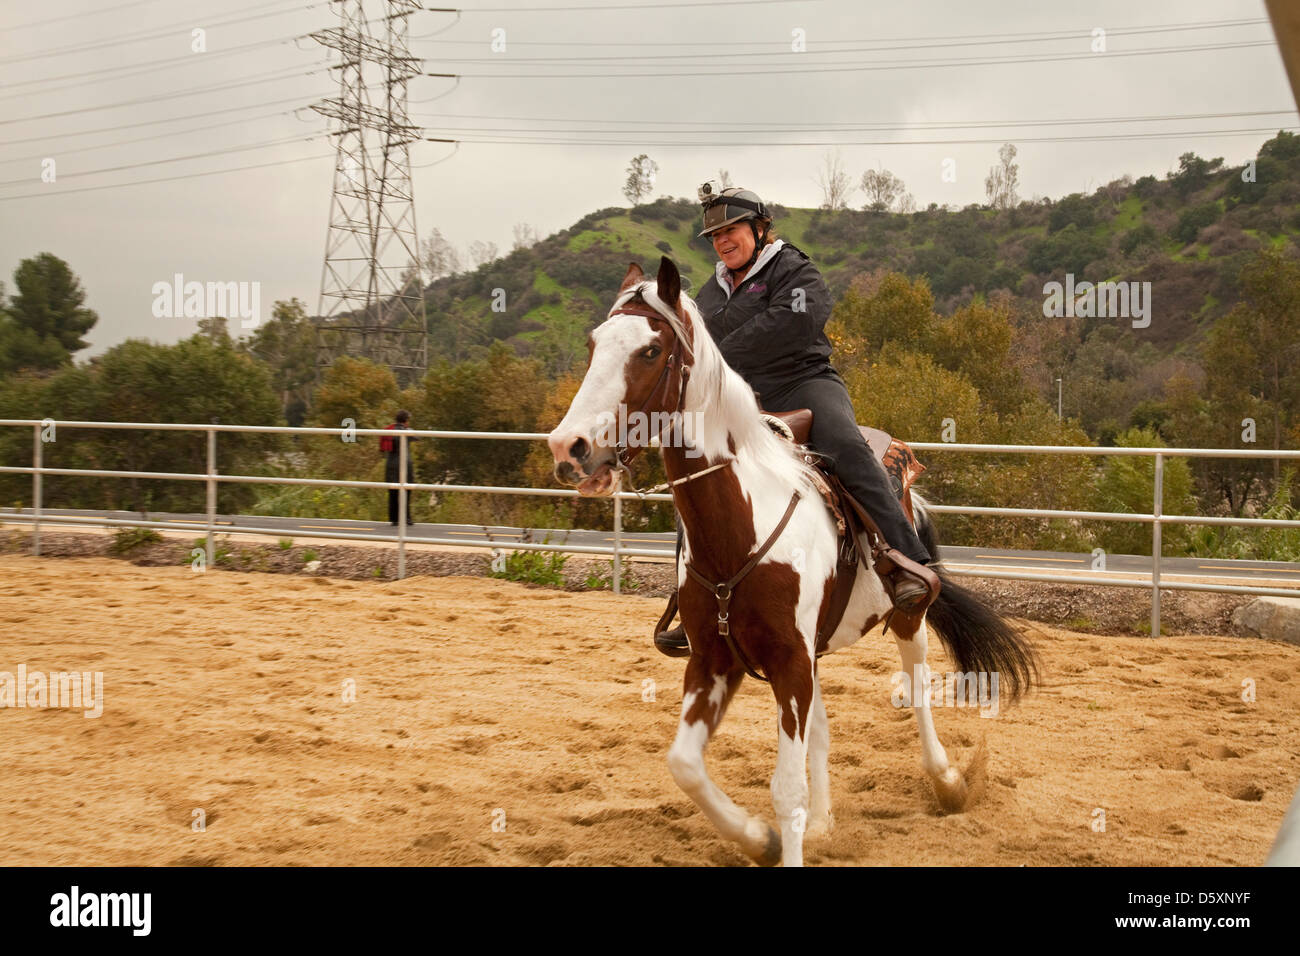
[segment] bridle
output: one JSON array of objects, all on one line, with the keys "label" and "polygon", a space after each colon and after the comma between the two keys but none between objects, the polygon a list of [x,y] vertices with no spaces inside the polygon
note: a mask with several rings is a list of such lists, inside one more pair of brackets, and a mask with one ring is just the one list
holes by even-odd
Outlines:
[{"label": "bridle", "polygon": [[[640,415],[662,390],[665,408],[670,412],[669,419],[680,418],[685,400],[686,389],[690,378],[692,366],[684,360],[684,351],[693,351],[690,341],[685,343],[665,317],[650,306],[625,305],[609,313],[610,318],[617,315],[634,315],[667,324],[673,334],[674,344],[655,385],[633,415]],[[641,451],[650,445],[625,445],[626,429],[620,429],[616,445],[616,470],[625,474],[629,489],[642,497],[669,489],[676,485],[699,478],[730,465],[733,458],[680,478],[645,489],[635,488],[629,465]],[[667,397],[672,394],[672,381],[674,368],[678,382],[676,400],[671,409],[667,409]],[[662,440],[663,425],[655,437]],[[690,332],[689,322],[684,322],[682,326]]]}]

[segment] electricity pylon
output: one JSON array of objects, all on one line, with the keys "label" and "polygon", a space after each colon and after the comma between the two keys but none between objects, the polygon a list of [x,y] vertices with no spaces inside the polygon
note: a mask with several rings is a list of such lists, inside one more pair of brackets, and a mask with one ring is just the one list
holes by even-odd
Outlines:
[{"label": "electricity pylon", "polygon": [[[317,42],[339,53],[340,94],[311,107],[334,122],[336,158],[317,324],[317,374],[343,356],[363,357],[392,369],[402,388],[419,381],[427,369],[428,350],[418,232],[416,224],[409,146],[423,138],[423,131],[410,123],[407,108],[407,83],[422,72],[421,61],[408,53],[409,16],[421,8],[415,0],[384,0],[383,40],[371,36],[362,0],[333,0],[339,7],[341,26],[310,34]],[[380,106],[371,106],[368,81],[379,89]]]}]

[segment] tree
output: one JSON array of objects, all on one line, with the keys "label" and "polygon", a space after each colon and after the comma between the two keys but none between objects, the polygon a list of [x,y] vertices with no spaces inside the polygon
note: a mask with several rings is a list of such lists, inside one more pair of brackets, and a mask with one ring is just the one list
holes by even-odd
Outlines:
[{"label": "tree", "polygon": [[423,252],[425,276],[431,282],[444,277],[454,275],[461,270],[460,255],[454,246],[442,236],[439,229],[434,228],[425,243]]},{"label": "tree", "polygon": [[867,204],[864,208],[870,211],[883,212],[889,209],[903,196],[905,189],[904,182],[889,171],[881,169],[877,170],[869,169],[863,174],[860,187],[867,197]]},{"label": "tree", "polygon": [[827,152],[823,159],[823,165],[817,181],[823,195],[823,201],[820,208],[835,211],[847,208],[849,195],[855,190],[851,178],[844,168],[838,150],[834,153]]},{"label": "tree", "polygon": [[1018,151],[1013,144],[1006,143],[999,150],[999,165],[991,167],[985,185],[989,206],[996,209],[1008,209],[1016,205],[1018,201],[1017,189],[1018,183],[1018,164],[1012,163]]},{"label": "tree", "polygon": [[475,269],[495,260],[499,254],[495,243],[475,240],[470,244],[469,255]]},{"label": "tree", "polygon": [[[172,346],[132,339],[120,344],[88,364],[65,366],[40,383],[38,395],[29,391],[36,380],[20,376],[14,382],[26,391],[26,408],[21,417],[87,420],[208,424],[214,419],[230,424],[281,425],[277,401],[265,366],[234,350],[229,343],[197,334]],[[201,473],[207,470],[207,442],[200,432],[74,429],[58,433],[58,441],[47,447],[45,463],[58,467],[155,472]],[[118,481],[72,476],[48,476],[45,480],[46,501],[50,506],[186,512],[202,509],[205,493],[201,482],[128,478]],[[216,464],[220,473],[252,475],[264,467],[267,451],[281,446],[280,435],[233,432],[218,435]],[[240,483],[220,485],[218,509],[227,512],[246,506],[258,494],[255,485]]]},{"label": "tree", "polygon": [[956,311],[938,324],[933,337],[932,355],[946,368],[963,373],[978,390],[983,401],[1000,415],[1005,416],[1017,411],[1032,395],[1015,360],[1015,334],[1008,309],[976,302]]},{"label": "tree", "polygon": [[518,223],[513,227],[514,237],[514,241],[512,247],[512,251],[530,248],[536,244],[539,240],[537,232],[532,226],[526,223]]},{"label": "tree", "polygon": [[66,262],[49,253],[43,253],[33,258],[22,260],[13,275],[17,292],[0,315],[0,374],[20,368],[51,369],[71,363],[71,354],[89,346],[81,337],[94,326],[98,318],[94,311],[84,308],[85,295],[79,281]]},{"label": "tree", "polygon": [[1179,198],[1184,200],[1194,191],[1205,185],[1212,174],[1221,168],[1224,161],[1222,157],[1211,160],[1207,160],[1197,156],[1194,152],[1186,152],[1179,157],[1179,171],[1169,173],[1169,178]]},{"label": "tree", "polygon": [[351,418],[360,427],[382,427],[384,423],[379,421],[386,406],[395,402],[399,394],[399,389],[392,370],[367,360],[341,356],[326,372],[322,382],[316,392],[314,402],[315,409],[314,422],[319,427],[341,428],[344,419]]},{"label": "tree", "polygon": [[[1154,503],[1154,458],[1133,456],[1107,456],[1098,483],[1095,510],[1129,513],[1150,513]],[[1191,474],[1187,459],[1168,455],[1164,462],[1162,493],[1162,514],[1193,514],[1196,506],[1191,494]],[[1152,530],[1148,523],[1115,522],[1103,525],[1098,535],[1098,543],[1107,553],[1126,554],[1151,554]],[[1154,430],[1131,428],[1116,436],[1116,447],[1165,447],[1165,443]],[[1183,553],[1188,537],[1188,525],[1164,525],[1162,532],[1162,553]]]},{"label": "tree", "polygon": [[[1283,257],[1277,250],[1266,249],[1242,269],[1240,277],[1244,299],[1212,327],[1204,347],[1207,387],[1212,400],[1221,406],[1226,420],[1236,423],[1244,417],[1263,416],[1260,425],[1272,424],[1272,448],[1281,449],[1283,434],[1300,411],[1300,263]],[[1279,462],[1274,461],[1274,479],[1280,478]]]},{"label": "tree", "polygon": [[634,158],[630,163],[627,171],[628,175],[623,190],[623,194],[633,206],[640,205],[643,200],[651,195],[658,170],[658,164],[652,160],[644,153]]},{"label": "tree", "polygon": [[304,304],[295,298],[290,301],[276,301],[271,320],[260,325],[249,338],[237,342],[238,350],[250,355],[268,367],[275,388],[280,397],[282,412],[287,422],[294,427],[301,426],[308,412],[316,371],[315,326],[307,316]]},{"label": "tree", "polygon": [[837,357],[849,360],[875,360],[875,354],[892,342],[906,349],[923,352],[929,351],[937,319],[934,313],[934,300],[925,278],[912,279],[893,272],[882,275],[856,277],[845,294],[834,307],[832,322],[827,328],[828,335],[833,335]]}]

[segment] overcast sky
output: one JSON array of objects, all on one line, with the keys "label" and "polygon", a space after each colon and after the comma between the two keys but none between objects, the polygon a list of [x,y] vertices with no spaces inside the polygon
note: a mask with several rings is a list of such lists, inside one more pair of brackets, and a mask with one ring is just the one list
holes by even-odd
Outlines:
[{"label": "overcast sky", "polygon": [[[917,0],[887,4],[854,0],[648,4],[578,0],[490,0],[458,16],[420,11],[411,20],[412,49],[430,73],[461,73],[459,82],[425,76],[411,82],[409,111],[429,136],[465,140],[458,147],[422,142],[414,151],[415,202],[422,237],[435,227],[462,250],[476,239],[510,250],[515,223],[529,223],[545,237],[599,207],[627,204],[622,191],[629,159],[644,151],[660,165],[655,193],[689,197],[721,168],[768,200],[798,207],[819,204],[818,169],[834,148],[856,181],[866,168],[883,166],[902,178],[920,205],[983,202],[985,177],[1002,141],[1017,144],[1023,198],[1092,190],[1122,175],[1165,174],[1187,149],[1236,164],[1252,157],[1270,130],[1300,126],[1261,0],[1107,0],[1090,4],[1013,0]],[[181,272],[187,280],[260,282],[264,316],[274,300],[297,297],[317,309],[333,167],[333,148],[322,120],[304,106],[339,93],[322,47],[302,35],[339,24],[335,5],[319,0],[99,0],[0,1],[0,275],[9,293],[18,261],[46,250],[71,263],[101,320],[90,334],[92,355],[131,336],[171,343],[194,332],[196,320],[154,318],[152,285]],[[301,162],[151,184],[123,184],[300,158]],[[40,180],[45,158],[55,159],[56,182]],[[195,28],[204,29],[205,52],[192,52]],[[1095,29],[1105,30],[1105,52],[1093,52]],[[942,177],[948,159],[955,161],[955,182]],[[367,0],[368,17],[381,14],[379,0]]]}]

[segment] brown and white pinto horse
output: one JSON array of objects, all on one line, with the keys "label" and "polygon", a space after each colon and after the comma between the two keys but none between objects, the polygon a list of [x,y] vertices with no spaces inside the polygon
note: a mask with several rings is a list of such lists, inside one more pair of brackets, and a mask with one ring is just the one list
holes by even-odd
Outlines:
[{"label": "brown and white pinto horse", "polygon": [[[679,581],[680,614],[691,643],[679,729],[667,759],[675,780],[722,833],[760,864],[801,865],[803,837],[825,834],[831,826],[827,717],[818,686],[817,657],[855,642],[888,614],[892,605],[875,573],[860,572],[839,628],[817,647],[818,626],[831,598],[838,556],[837,531],[796,446],[777,437],[762,421],[752,389],[724,362],[693,301],[682,293],[677,268],[665,257],[654,282],[632,263],[607,320],[590,334],[590,366],[565,418],[548,437],[558,479],[589,495],[612,495],[627,464],[640,448],[621,444],[617,434],[639,434],[632,416],[645,415],[662,424],[673,411],[688,417],[695,427],[660,436],[663,458],[685,534]],[[739,807],[708,778],[703,754],[750,664],[767,676],[778,706],[778,756],[771,789],[780,832]],[[1029,687],[1035,668],[1033,654],[1013,629],[964,590],[947,580],[928,615],[961,670],[997,674],[1012,700]],[[967,800],[967,785],[936,736],[927,694],[912,701],[922,748],[922,764],[945,810],[959,811]],[[924,673],[927,642],[926,615],[908,617],[896,612],[891,622],[906,674]],[[733,589],[725,615],[716,594],[687,573],[687,568],[711,582],[727,582],[766,545],[771,547]],[[610,429],[611,416],[627,427]]]}]

